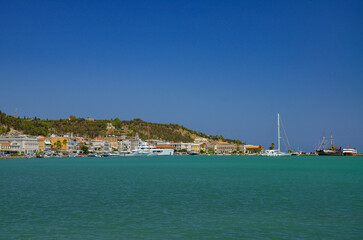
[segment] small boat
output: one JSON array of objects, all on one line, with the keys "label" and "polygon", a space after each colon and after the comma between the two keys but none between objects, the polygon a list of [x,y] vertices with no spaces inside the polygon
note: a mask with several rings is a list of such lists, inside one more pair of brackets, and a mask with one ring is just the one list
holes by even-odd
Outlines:
[{"label": "small boat", "polygon": [[101,157],[97,154],[95,154],[91,153],[93,154],[88,154],[88,157]]},{"label": "small boat", "polygon": [[39,154],[35,156],[37,157],[35,158],[44,158],[44,155],[40,154]]},{"label": "small boat", "polygon": [[200,155],[200,152],[196,151],[192,151],[188,154],[191,155]]},{"label": "small boat", "polygon": [[357,156],[358,154],[356,149],[354,148],[355,149],[350,149],[349,146],[345,149],[343,149],[343,155],[346,156]]}]

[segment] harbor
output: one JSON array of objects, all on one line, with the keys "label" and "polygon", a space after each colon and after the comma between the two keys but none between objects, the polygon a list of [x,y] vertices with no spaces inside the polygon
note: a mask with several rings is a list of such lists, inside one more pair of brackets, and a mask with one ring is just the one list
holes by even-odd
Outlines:
[{"label": "harbor", "polygon": [[363,1],[240,1],[158,1],[0,1],[0,240],[208,240],[363,240],[363,235],[363,64]]}]

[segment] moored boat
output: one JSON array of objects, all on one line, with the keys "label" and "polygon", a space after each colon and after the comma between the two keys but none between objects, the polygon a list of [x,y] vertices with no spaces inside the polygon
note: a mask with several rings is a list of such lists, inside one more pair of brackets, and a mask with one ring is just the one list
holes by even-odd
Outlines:
[{"label": "moored boat", "polygon": [[170,149],[156,148],[155,146],[151,145],[149,145],[145,142],[143,142],[141,141],[139,146],[138,146],[131,152],[132,153],[124,156],[169,156],[174,155],[174,149]]},{"label": "moored boat", "polygon": [[343,155],[346,156],[357,156],[358,154],[356,149],[354,148],[355,149],[350,149],[349,146],[345,149],[343,149]]},{"label": "moored boat", "polygon": [[324,148],[325,144],[325,136],[323,136],[323,139],[318,150],[316,150],[316,153],[320,156],[342,156],[343,154],[342,148],[336,148],[333,144],[333,135],[331,135],[330,142],[330,148]]},{"label": "moored boat", "polygon": [[[267,157],[287,157],[293,155],[290,153],[285,153],[280,151],[280,142],[281,138],[280,133],[280,116],[278,113],[278,127],[277,125],[278,131],[278,150],[271,149],[267,150],[260,154],[260,156]],[[288,140],[287,141],[289,144]],[[285,134],[286,136],[286,133]]]},{"label": "moored boat", "polygon": [[265,150],[264,152],[260,154],[260,156],[275,157],[287,157],[293,155],[290,153],[286,153],[275,150]]},{"label": "moored boat", "polygon": [[335,148],[333,145],[332,148],[326,149],[316,150],[316,153],[320,156],[342,156],[343,154],[342,150],[340,149],[342,148]]}]

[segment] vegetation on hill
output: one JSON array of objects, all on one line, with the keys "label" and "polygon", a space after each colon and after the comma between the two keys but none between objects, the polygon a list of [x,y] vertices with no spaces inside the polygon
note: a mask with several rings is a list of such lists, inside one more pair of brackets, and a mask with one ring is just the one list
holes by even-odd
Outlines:
[{"label": "vegetation on hill", "polygon": [[0,111],[0,134],[10,132],[11,128],[22,132],[25,134],[34,135],[47,135],[49,132],[49,127],[46,121],[38,119],[39,118],[30,119],[26,119],[16,118],[12,116],[8,115],[5,114]]},{"label": "vegetation on hill", "polygon": [[[177,124],[163,124],[146,122],[138,118],[128,121],[122,121],[117,118],[109,120],[95,120],[91,121],[73,116],[67,119],[53,120],[42,120],[36,117],[32,118],[15,118],[0,111],[0,134],[7,133],[12,129],[26,134],[35,136],[40,135],[47,136],[45,135],[55,134],[59,135],[64,134],[73,134],[74,136],[87,137],[99,137],[111,135],[120,136],[126,134],[129,136],[135,136],[137,133],[141,139],[161,139],[169,141],[181,142],[191,142],[198,137],[203,137],[213,141],[224,141],[242,144],[240,140],[226,139],[221,135],[211,136],[201,132],[198,132]],[[112,123],[112,127],[107,129],[107,123]]]}]

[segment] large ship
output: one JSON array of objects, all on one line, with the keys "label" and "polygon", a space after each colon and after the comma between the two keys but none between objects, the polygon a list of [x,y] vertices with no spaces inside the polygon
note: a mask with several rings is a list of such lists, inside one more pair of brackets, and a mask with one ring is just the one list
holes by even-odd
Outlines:
[{"label": "large ship", "polygon": [[131,152],[132,153],[124,156],[169,156],[174,155],[174,149],[168,149],[158,148],[152,145],[149,145],[145,142],[140,141],[140,144]]},{"label": "large ship", "polygon": [[330,142],[330,148],[325,148],[326,143],[326,139],[324,135],[323,138],[323,139],[319,147],[316,151],[316,153],[320,156],[342,156],[343,154],[342,148],[336,148],[333,144],[333,135],[331,135]]},{"label": "large ship", "polygon": [[346,156],[357,156],[358,154],[356,149],[354,148],[355,149],[350,149],[349,146],[345,149],[343,149],[343,155]]}]

